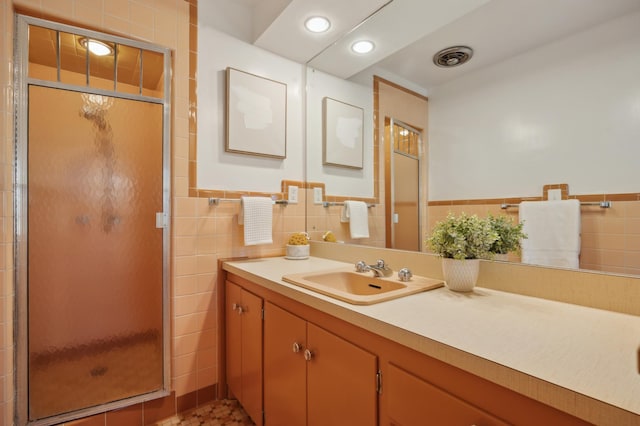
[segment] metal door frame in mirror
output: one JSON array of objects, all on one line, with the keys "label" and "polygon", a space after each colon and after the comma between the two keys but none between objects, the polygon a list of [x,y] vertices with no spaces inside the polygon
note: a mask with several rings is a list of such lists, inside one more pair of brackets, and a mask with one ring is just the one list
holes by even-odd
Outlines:
[{"label": "metal door frame in mirror", "polygon": [[[427,185],[426,160],[425,156],[426,152],[424,132],[394,118],[385,117],[384,141],[385,165],[385,221],[386,247],[414,251],[423,251],[424,238],[423,233],[426,216],[425,189]],[[403,177],[413,178],[415,182],[399,181]],[[400,162],[404,163],[404,167],[398,167]]]}]

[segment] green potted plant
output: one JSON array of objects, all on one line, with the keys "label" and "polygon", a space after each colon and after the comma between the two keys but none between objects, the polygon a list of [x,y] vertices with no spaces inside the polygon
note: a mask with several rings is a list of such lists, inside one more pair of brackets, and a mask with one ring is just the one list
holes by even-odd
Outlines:
[{"label": "green potted plant", "polygon": [[488,219],[483,219],[475,215],[468,216],[464,212],[458,216],[449,213],[445,220],[437,222],[426,242],[432,251],[442,257],[443,275],[448,288],[455,291],[470,291],[474,288],[479,272],[479,259],[486,258],[491,255],[491,248],[498,236]]},{"label": "green potted plant", "polygon": [[494,216],[490,214],[487,219],[499,238],[492,244],[492,245],[489,251],[492,257],[496,257],[501,260],[506,260],[506,255],[511,252],[519,253],[521,249],[521,243],[522,239],[526,239],[527,235],[523,231],[523,223],[516,222],[511,218],[505,215]]}]

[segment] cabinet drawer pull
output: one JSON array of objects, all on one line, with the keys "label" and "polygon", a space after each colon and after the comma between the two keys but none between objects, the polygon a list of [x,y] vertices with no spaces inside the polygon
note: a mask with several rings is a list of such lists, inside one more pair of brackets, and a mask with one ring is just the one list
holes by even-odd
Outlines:
[{"label": "cabinet drawer pull", "polygon": [[304,357],[306,361],[311,361],[313,357],[313,352],[308,349],[307,348],[304,352]]},{"label": "cabinet drawer pull", "polygon": [[298,342],[294,342],[292,348],[293,352],[295,353],[299,353],[302,349],[302,344],[301,346]]}]

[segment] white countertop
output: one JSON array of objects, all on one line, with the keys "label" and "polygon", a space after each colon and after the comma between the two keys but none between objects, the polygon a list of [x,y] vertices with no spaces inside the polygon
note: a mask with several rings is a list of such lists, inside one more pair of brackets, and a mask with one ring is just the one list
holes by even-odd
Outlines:
[{"label": "white countertop", "polygon": [[[256,282],[270,289],[434,357],[463,368],[457,361],[465,357],[452,359],[449,354],[443,353],[443,345],[502,366],[535,379],[533,386],[539,381],[547,382],[569,391],[558,396],[565,399],[576,393],[601,402],[637,415],[640,425],[640,378],[637,355],[640,344],[640,317],[476,287],[473,293],[458,293],[442,288],[368,306],[352,305],[282,281],[282,275],[342,267],[349,264],[326,259],[312,257],[306,260],[289,260],[282,258],[271,258],[226,262],[224,269]],[[581,404],[574,401],[557,402],[558,395],[535,398],[561,409]],[[476,367],[468,370],[476,374],[484,366],[471,362]],[[530,390],[528,394],[537,394],[538,390]],[[518,378],[508,379],[517,382]]]}]

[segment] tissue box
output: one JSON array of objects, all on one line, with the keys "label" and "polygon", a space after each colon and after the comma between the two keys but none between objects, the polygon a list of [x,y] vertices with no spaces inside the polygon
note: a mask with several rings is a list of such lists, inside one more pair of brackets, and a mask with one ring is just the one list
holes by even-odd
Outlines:
[{"label": "tissue box", "polygon": [[306,259],[309,257],[310,249],[310,245],[292,245],[286,244],[286,254],[285,258],[290,259],[297,260],[302,259]]}]

